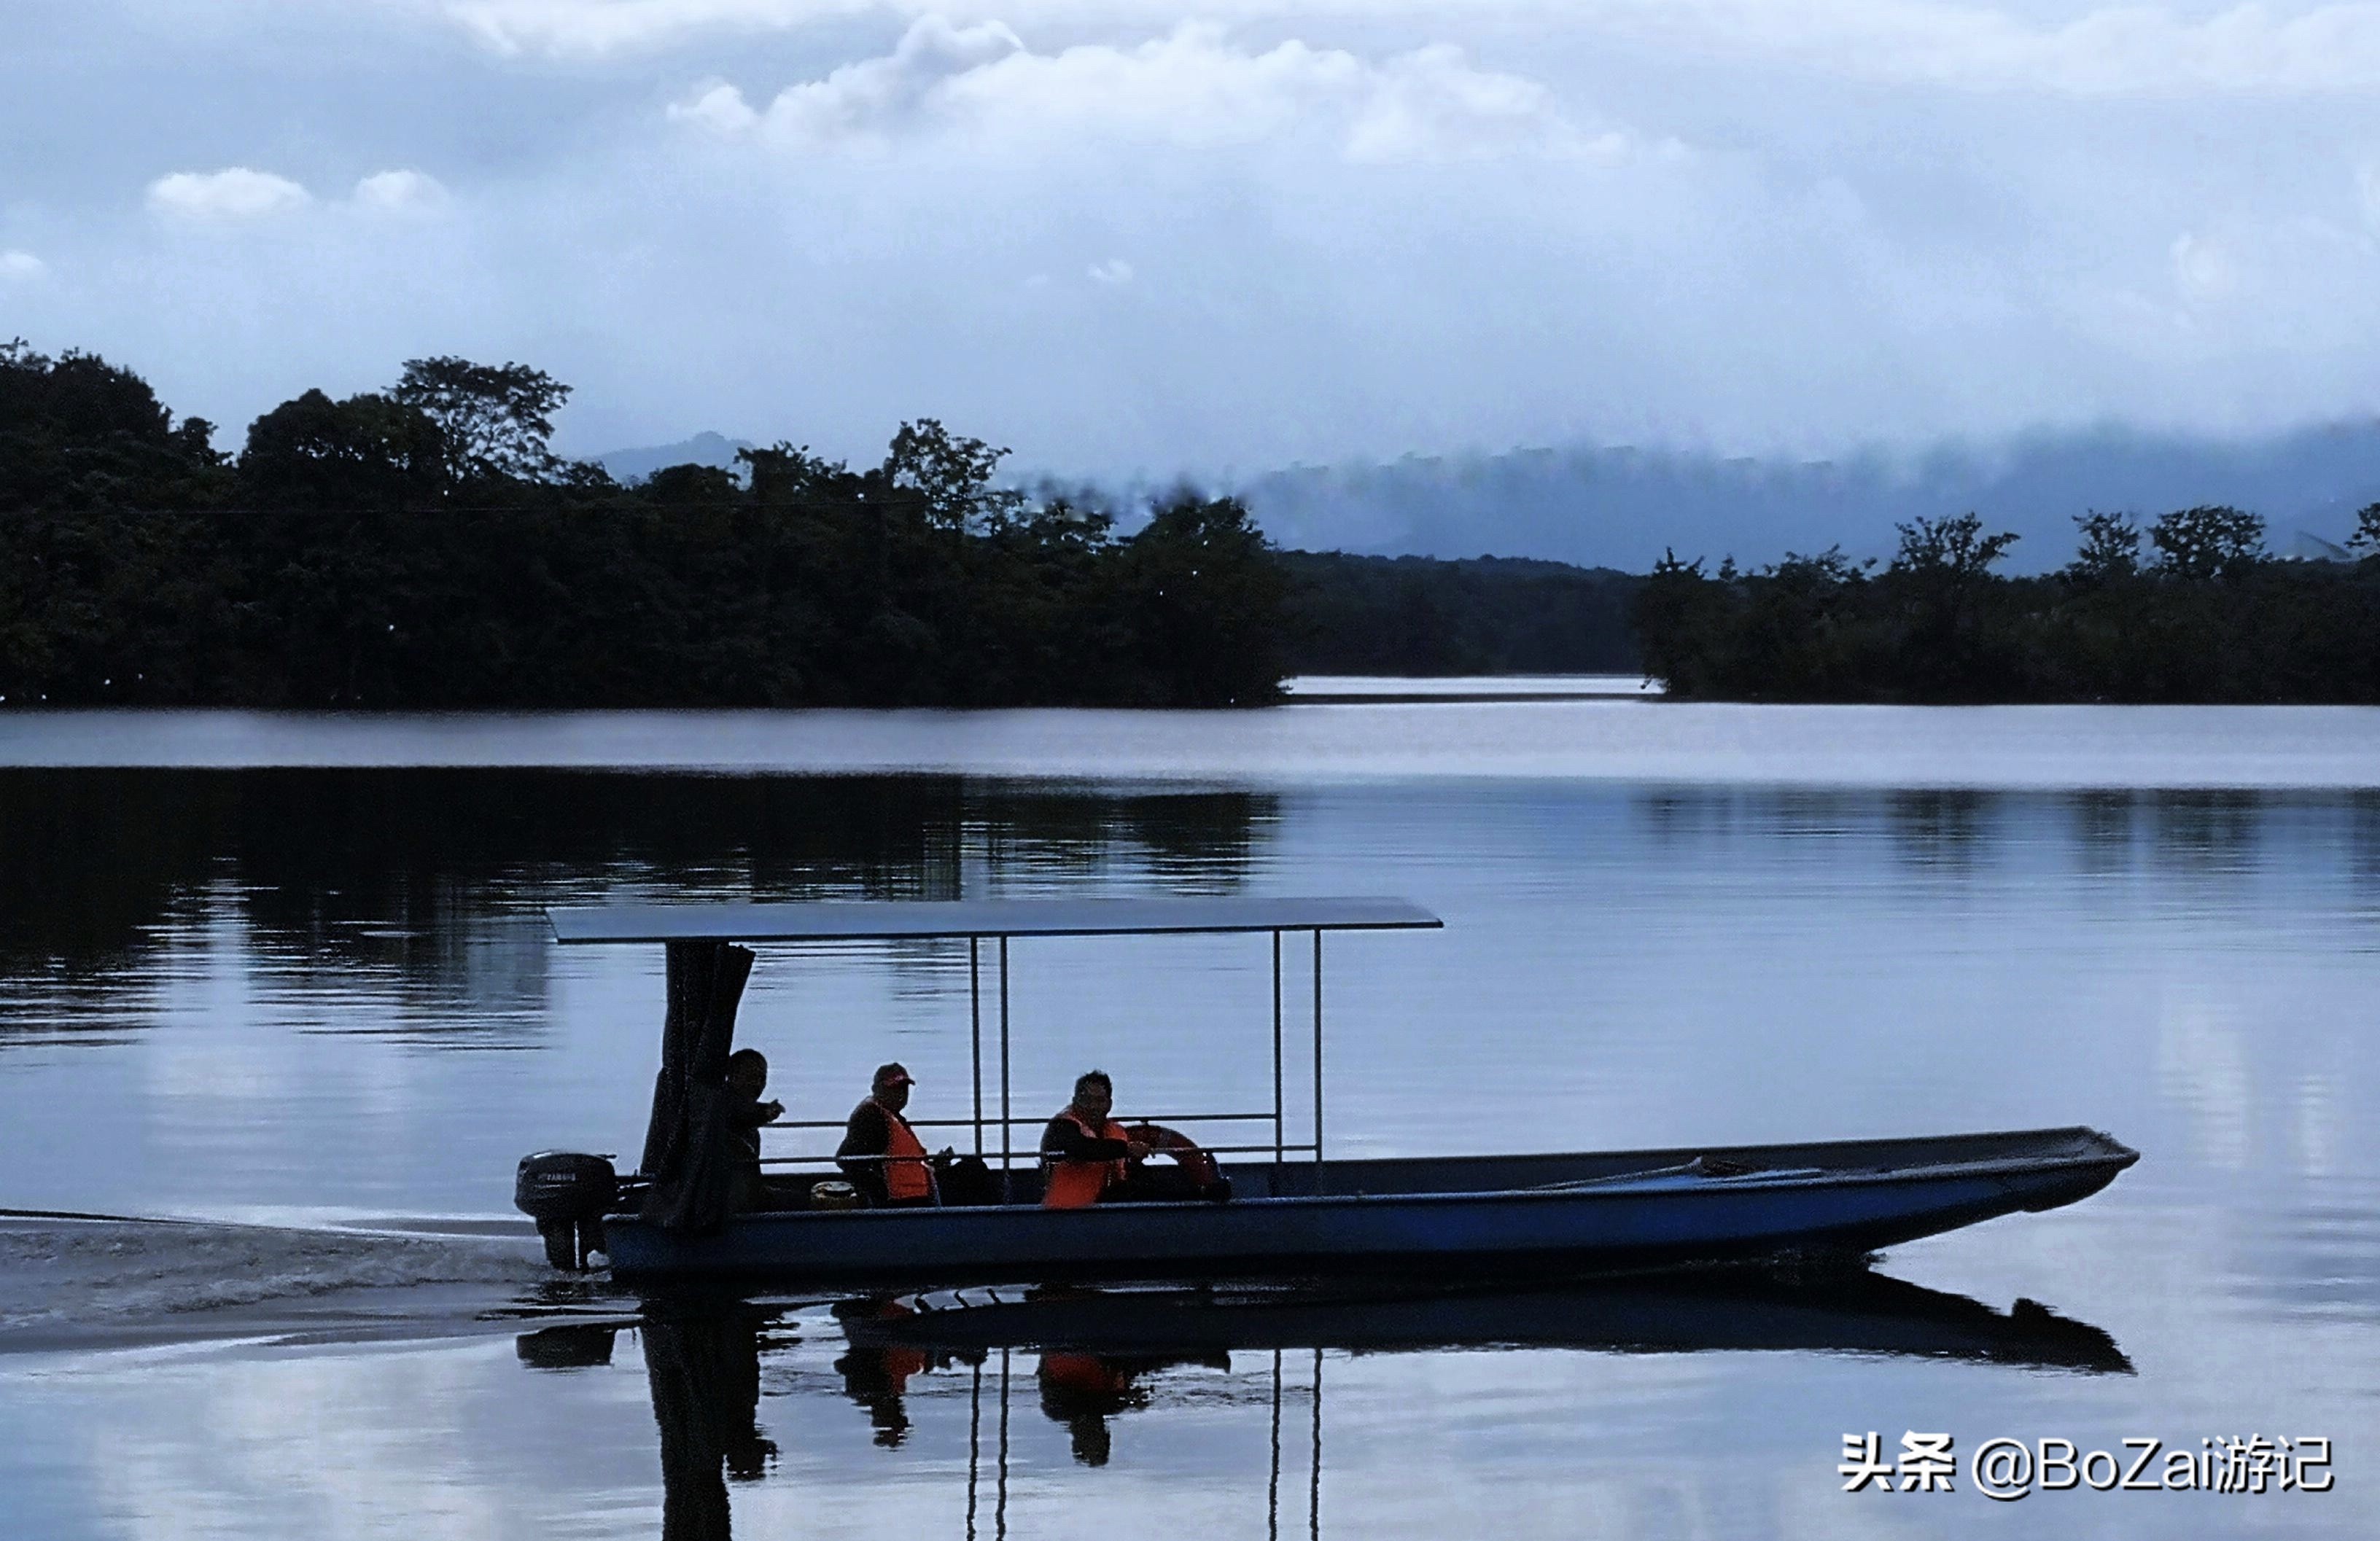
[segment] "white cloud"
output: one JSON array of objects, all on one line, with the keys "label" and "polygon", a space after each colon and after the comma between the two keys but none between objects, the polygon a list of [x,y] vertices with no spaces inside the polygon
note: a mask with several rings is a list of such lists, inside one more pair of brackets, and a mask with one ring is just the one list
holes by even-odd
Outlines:
[{"label": "white cloud", "polygon": [[889,55],[843,66],[822,79],[786,88],[763,114],[755,112],[735,88],[718,84],[702,91],[691,103],[671,108],[671,116],[719,131],[735,133],[763,127],[771,141],[791,147],[881,143],[950,105],[934,98],[979,70],[1024,52],[1024,43],[1006,27],[995,21],[961,29],[936,16],[913,23]]},{"label": "white cloud", "polygon": [[913,24],[890,55],[842,67],[824,78],[786,88],[764,109],[755,109],[733,85],[710,84],[671,110],[671,117],[730,136],[753,135],[785,151],[883,150],[900,142],[940,136],[976,149],[1109,141],[1118,137],[1192,146],[1246,143],[1318,130],[1348,159],[1375,162],[1458,160],[1526,152],[1609,160],[1625,152],[1624,137],[1574,127],[1542,83],[1475,67],[1452,46],[1429,46],[1375,64],[1349,52],[1287,41],[1259,54],[1236,47],[1213,27],[1193,24],[1136,45],[1085,44],[1038,55],[998,21],[963,27],[930,16]]},{"label": "white cloud", "polygon": [[673,120],[691,123],[724,136],[751,130],[759,122],[759,115],[750,107],[738,89],[725,82],[707,82],[685,102],[670,104],[666,115]]},{"label": "white cloud", "polygon": [[2186,232],[2173,241],[2170,251],[2176,286],[2186,300],[2204,301],[2222,298],[2234,291],[2239,282],[2235,261],[2219,242]]},{"label": "white cloud", "polygon": [[152,210],[166,216],[193,220],[229,222],[264,217],[294,210],[310,201],[310,195],[299,183],[242,166],[209,173],[176,173],[159,178],[148,188],[147,200]]},{"label": "white cloud", "polygon": [[1087,271],[1087,276],[1097,283],[1110,286],[1120,286],[1130,283],[1135,274],[1132,264],[1121,258],[1113,258],[1091,266]]},{"label": "white cloud", "polygon": [[[63,45],[107,61],[112,91],[207,123],[211,141],[142,175],[247,164],[309,185],[247,201],[293,212],[183,240],[197,220],[123,220],[119,136],[78,116],[70,80],[28,76],[29,110],[64,125],[0,236],[55,270],[0,293],[54,344],[106,346],[173,380],[178,407],[235,423],[307,384],[364,390],[425,347],[530,359],[579,384],[570,427],[579,447],[675,439],[700,426],[873,454],[887,424],[928,411],[1017,447],[1021,465],[1156,470],[1584,438],[1831,453],[1848,443],[2106,419],[2224,431],[2372,412],[2380,368],[2380,93],[2317,95],[2307,81],[2354,77],[2369,7],[2176,0],[2125,13],[2083,0],[950,0],[949,6],[811,0],[474,1],[483,13],[601,24],[653,54],[557,67],[458,45],[448,0],[316,0],[325,40],[297,95],[263,18],[286,0],[239,0],[196,34],[110,40],[107,7],[50,0]],[[437,218],[392,216],[437,195],[389,170],[497,176],[504,197],[469,196],[460,177]],[[194,176],[152,197],[171,212],[232,188]],[[831,380],[783,366],[789,353],[845,360]],[[308,159],[262,156],[296,133]],[[1193,14],[1237,30],[1177,30]],[[2327,26],[2330,57],[2301,56]]]},{"label": "white cloud", "polygon": [[[2133,4],[2073,8],[2064,19],[2040,20],[2006,9],[1931,0],[1206,0],[1198,15],[1239,20],[1404,15],[1445,23],[1466,15],[1505,18],[1536,13],[1563,26],[1711,53],[1779,60],[1825,74],[1989,91],[2016,90],[2082,95],[2210,92],[2303,93],[2351,91],[2380,85],[2380,5],[2362,0],[2281,13],[2252,3],[2193,19],[2170,7]],[[787,30],[829,18],[874,10],[971,19],[1162,27],[1180,19],[1181,6],[1147,0],[888,0],[880,6],[863,0],[455,0],[447,13],[496,50],[599,54],[666,46],[702,31]]]},{"label": "white cloud", "polygon": [[[455,0],[442,8],[487,45],[504,54],[535,49],[554,53],[601,54],[665,45],[695,31],[732,30],[782,30],[825,18],[880,8],[873,0]],[[895,8],[915,11],[929,7],[895,1]]]},{"label": "white cloud", "polygon": [[1351,159],[1378,162],[1472,158],[1514,152],[1541,151],[1616,161],[1630,148],[1626,137],[1614,131],[1586,137],[1569,125],[1544,84],[1514,75],[1475,69],[1458,48],[1437,44],[1391,59],[1376,75],[1350,129],[1346,151]]},{"label": "white cloud", "polygon": [[2380,86],[2380,4],[2324,5],[2287,18],[2253,3],[2193,20],[2163,6],[2120,5],[2087,9],[2063,22],[2037,22],[2000,9],[1928,0],[1584,0],[1597,20],[1636,36],[1791,61],[1805,67],[1853,77],[1983,91],[2034,91],[2071,95],[2338,92]]},{"label": "white cloud", "polygon": [[47,264],[31,253],[17,249],[0,250],[0,282],[34,282],[45,277],[49,270]]},{"label": "white cloud", "polygon": [[395,169],[368,176],[358,181],[352,200],[358,207],[377,211],[413,214],[432,213],[443,210],[451,202],[447,189],[436,178],[417,170]]}]

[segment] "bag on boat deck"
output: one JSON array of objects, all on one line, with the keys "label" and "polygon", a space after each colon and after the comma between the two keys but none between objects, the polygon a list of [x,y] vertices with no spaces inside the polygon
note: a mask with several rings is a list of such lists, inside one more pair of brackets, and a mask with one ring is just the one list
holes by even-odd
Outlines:
[{"label": "bag on boat deck", "polygon": [[946,1152],[933,1159],[937,1188],[943,1206],[967,1207],[995,1205],[1001,1201],[999,1182],[984,1160],[973,1155],[955,1156]]}]

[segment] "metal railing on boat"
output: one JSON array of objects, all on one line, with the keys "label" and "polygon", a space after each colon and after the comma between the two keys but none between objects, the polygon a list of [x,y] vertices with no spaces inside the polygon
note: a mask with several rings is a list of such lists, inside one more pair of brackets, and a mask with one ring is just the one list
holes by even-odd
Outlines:
[{"label": "metal railing on boat", "polygon": [[[1319,1160],[1319,1142],[1278,1140],[1253,1144],[1224,1143],[1202,1144],[1198,1148],[1207,1155],[1270,1155],[1277,1166],[1289,1156],[1312,1154]],[[807,1152],[798,1154],[764,1156],[759,1164],[765,1168],[839,1167],[847,1163],[881,1163],[901,1158],[881,1155],[844,1157],[832,1152]],[[1133,1122],[1163,1125],[1269,1122],[1273,1116],[1270,1112],[1249,1113],[1171,1113],[1134,1119]],[[848,1127],[843,1120],[781,1120],[759,1127],[770,1129],[838,1132]],[[921,1119],[906,1121],[913,1129],[969,1129],[977,1125],[969,1119]],[[1006,1122],[1013,1125],[1040,1126],[1047,1119],[1011,1116]]]},{"label": "metal railing on boat", "polygon": [[[1135,1116],[1134,1123],[1270,1123],[1273,1136],[1270,1144],[1202,1146],[1209,1155],[1269,1155],[1277,1167],[1293,1156],[1310,1157],[1315,1167],[1314,1192],[1323,1192],[1323,927],[1266,928],[1270,937],[1270,987],[1273,1093],[1271,1109],[1245,1113],[1199,1113]],[[993,1153],[987,1146],[985,1130],[997,1130],[999,1170],[1003,1193],[1011,1191],[1019,1153],[1012,1137],[1014,1129],[1045,1125],[1048,1116],[1019,1116],[1014,1110],[1010,1071],[1011,1049],[1010,935],[990,937],[995,942],[998,1113],[986,1109],[982,935],[967,935],[972,1116],[965,1119],[911,1120],[912,1128],[969,1129],[974,1133],[973,1155],[989,1162]],[[1311,954],[1311,1139],[1291,1140],[1287,1125],[1283,937],[1292,929],[1309,929]],[[832,1164],[836,1159],[827,1154],[763,1158],[763,1166],[794,1167]],[[782,1121],[762,1127],[813,1130],[844,1129],[844,1121]],[[1038,1141],[1023,1154],[1028,1167],[1039,1160]]]},{"label": "metal railing on boat", "polygon": [[[1044,1122],[1014,1112],[1012,1077],[1010,940],[1022,937],[1101,937],[1237,933],[1270,935],[1272,1100],[1269,1110],[1246,1113],[1191,1113],[1138,1121],[1165,1123],[1269,1123],[1270,1144],[1211,1146],[1213,1154],[1270,1154],[1276,1167],[1293,1155],[1313,1159],[1315,1194],[1324,1192],[1323,934],[1328,931],[1437,928],[1440,919],[1407,901],[1391,897],[1232,897],[596,905],[547,911],[558,941],[568,943],[639,942],[832,942],[962,938],[967,941],[971,1118],[916,1121],[914,1127],[973,1130],[973,1155],[990,1162],[987,1131],[996,1133],[1003,1188],[1011,1183],[1018,1159],[1014,1129]],[[1289,1139],[1283,937],[1296,932],[1311,936],[1311,1138]],[[983,942],[996,944],[996,1113],[988,1103]],[[796,1166],[833,1160],[831,1155],[767,1158],[767,1165]],[[791,1121],[768,1127],[816,1130],[841,1128],[839,1121]],[[672,946],[669,966],[675,980],[679,952]],[[1038,1141],[1025,1154],[1028,1162],[1038,1160]]]}]

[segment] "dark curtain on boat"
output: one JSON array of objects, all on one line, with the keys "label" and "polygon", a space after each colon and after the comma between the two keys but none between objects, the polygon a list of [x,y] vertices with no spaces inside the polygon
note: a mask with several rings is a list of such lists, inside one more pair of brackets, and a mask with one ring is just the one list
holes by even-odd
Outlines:
[{"label": "dark curtain on boat", "polygon": [[737,1187],[736,1132],[728,1119],[724,1074],[733,1042],[736,1009],[755,958],[750,950],[715,940],[667,943],[667,1006],[652,1113],[639,1170],[653,1181],[641,1210],[643,1219],[671,1232],[703,1232],[722,1226],[733,1207]]}]

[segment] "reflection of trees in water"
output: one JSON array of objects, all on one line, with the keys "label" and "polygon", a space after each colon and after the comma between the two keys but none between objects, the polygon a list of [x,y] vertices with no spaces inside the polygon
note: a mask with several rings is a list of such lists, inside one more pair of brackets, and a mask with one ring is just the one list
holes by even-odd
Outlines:
[{"label": "reflection of trees in water", "polygon": [[2346,843],[2350,877],[2359,893],[2368,902],[2380,893],[2380,792],[2359,792],[2350,798]]},{"label": "reflection of trees in water", "polygon": [[1660,844],[1766,843],[1840,835],[1871,816],[1872,795],[1823,788],[1746,789],[1717,788],[1667,788],[1635,795],[1629,801],[1634,820]]},{"label": "reflection of trees in water", "polygon": [[437,1030],[537,1031],[551,943],[535,912],[543,905],[643,889],[674,898],[951,899],[988,869],[995,889],[1029,890],[1036,873],[1221,892],[1242,884],[1276,818],[1274,798],[1241,793],[1132,794],[978,785],[948,776],[735,777],[548,770],[380,769],[281,770],[0,770],[0,975],[43,974],[48,989],[98,988],[130,957],[233,909],[249,952],[270,958],[290,982],[378,980],[439,1018]]},{"label": "reflection of trees in water", "polygon": [[1642,792],[1630,800],[1633,823],[1659,848],[1761,846],[1883,831],[1896,857],[1914,868],[1956,877],[1979,870],[2011,843],[2062,832],[2075,870],[2095,879],[2146,871],[2198,879],[2239,877],[2284,859],[2312,867],[2345,859],[2350,879],[2367,889],[2380,888],[2380,795],[2224,790],[2022,792],[1956,789],[1858,792],[1818,789],[1747,790],[1670,788]]},{"label": "reflection of trees in water", "polygon": [[2078,870],[2093,878],[2113,877],[2131,869],[2134,863],[2133,847],[2138,827],[2136,795],[2123,791],[2086,790],[2058,799],[2067,815],[2067,825]]},{"label": "reflection of trees in water", "polygon": [[1968,790],[1923,790],[1890,794],[1885,811],[1896,853],[1903,862],[1919,868],[1969,871],[1976,867],[1998,834],[1992,815],[1997,795]]},{"label": "reflection of trees in water", "polygon": [[2380,802],[2372,794],[2353,794],[2341,801],[2336,795],[2217,790],[2092,791],[2064,795],[2080,869],[2095,877],[2145,870],[2198,880],[2239,879],[2280,860],[2313,868],[2330,863],[2343,851],[2351,879],[2362,867],[2380,881]]},{"label": "reflection of trees in water", "polygon": [[2190,791],[2158,794],[2148,802],[2152,854],[2158,868],[2201,878],[2239,876],[2252,870],[2260,855],[2265,827],[2277,801],[2271,795],[2234,791]]},{"label": "reflection of trees in water", "polygon": [[1110,794],[1055,788],[978,788],[968,797],[966,812],[1000,892],[1012,894],[1047,882],[1108,871],[1121,859],[1135,875],[1161,879],[1174,892],[1229,892],[1244,882],[1253,868],[1255,846],[1277,823],[1277,799],[1269,795],[1225,791]]},{"label": "reflection of trees in water", "polygon": [[223,843],[204,805],[200,777],[167,778],[150,772],[97,770],[0,770],[0,965],[11,969],[52,964],[71,977],[99,966],[169,916],[176,897],[203,887],[222,854]]},{"label": "reflection of trees in water", "polygon": [[1961,873],[1973,869],[2004,836],[1995,814],[2007,795],[1970,790],[1852,791],[1834,788],[1710,789],[1666,788],[1635,795],[1631,805],[1635,822],[1658,846],[1772,847],[1788,850],[1805,843],[1834,843],[1881,832],[1898,860],[1919,870]]}]

